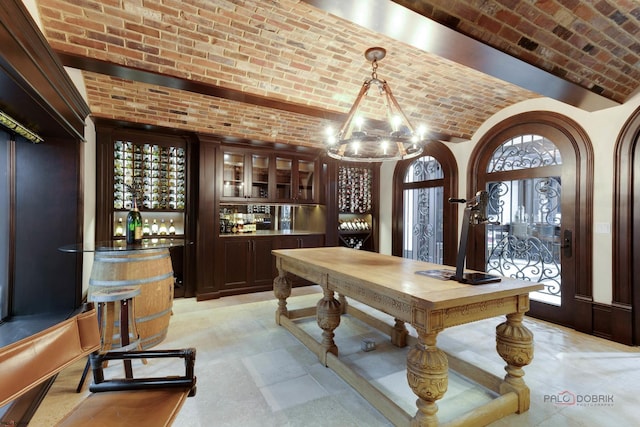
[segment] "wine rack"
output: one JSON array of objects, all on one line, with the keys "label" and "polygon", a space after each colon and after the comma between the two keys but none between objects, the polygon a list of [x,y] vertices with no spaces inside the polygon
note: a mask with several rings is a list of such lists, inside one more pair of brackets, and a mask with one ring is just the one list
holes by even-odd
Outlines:
[{"label": "wine rack", "polygon": [[152,144],[137,144],[132,142],[119,140],[114,142],[114,189],[113,206],[114,210],[131,209],[133,196],[135,196],[139,207],[148,210],[174,210],[183,211],[185,207],[185,149],[181,147],[164,146]]},{"label": "wine rack", "polygon": [[341,245],[356,249],[373,250],[375,245],[372,241],[373,229],[373,189],[374,171],[366,165],[351,166],[339,165],[337,171],[337,196],[338,218],[338,231],[339,241]]},{"label": "wine rack", "polygon": [[338,169],[338,210],[342,213],[358,213],[362,214],[370,212],[372,207],[372,172],[370,168],[362,167],[352,167],[340,166]]}]

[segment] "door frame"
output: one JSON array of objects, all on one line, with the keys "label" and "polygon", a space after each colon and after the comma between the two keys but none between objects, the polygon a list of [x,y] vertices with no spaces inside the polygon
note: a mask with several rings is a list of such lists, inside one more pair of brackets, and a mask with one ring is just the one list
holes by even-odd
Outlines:
[{"label": "door frame", "polygon": [[458,203],[447,203],[448,198],[457,198],[458,186],[458,166],[454,155],[446,145],[438,141],[430,141],[423,147],[423,152],[419,157],[406,160],[398,161],[394,169],[393,182],[392,225],[392,255],[403,257],[403,229],[404,191],[405,187],[404,180],[407,168],[416,160],[422,157],[428,156],[432,157],[439,162],[442,168],[444,177],[442,181],[444,202],[443,215],[445,222],[443,226],[444,243],[443,258],[444,265],[455,266],[458,240]]},{"label": "door frame", "polygon": [[[563,309],[559,310],[554,306],[536,301],[531,301],[529,315],[589,333],[593,331],[592,311],[593,295],[592,283],[593,239],[592,229],[593,219],[593,149],[587,134],[581,126],[571,119],[558,113],[546,111],[531,111],[512,116],[497,124],[484,134],[475,147],[470,157],[468,177],[467,198],[471,198],[481,184],[484,190],[487,180],[486,168],[495,149],[504,142],[519,135],[536,134],[547,138],[554,143],[560,151],[563,159],[561,180],[563,188],[562,211],[564,217],[570,217],[569,221],[563,221],[561,235],[567,226],[573,227],[572,256],[570,260],[562,260],[562,276],[571,280],[563,280]],[[480,226],[473,229],[469,237],[468,268],[485,270],[485,227]]]},{"label": "door frame", "polygon": [[633,212],[640,212],[640,173],[634,172],[634,166],[640,166],[640,107],[629,116],[617,139],[615,150],[613,211],[613,224],[612,319],[612,340],[629,345],[640,345],[640,281],[634,278],[640,277],[640,218]]}]

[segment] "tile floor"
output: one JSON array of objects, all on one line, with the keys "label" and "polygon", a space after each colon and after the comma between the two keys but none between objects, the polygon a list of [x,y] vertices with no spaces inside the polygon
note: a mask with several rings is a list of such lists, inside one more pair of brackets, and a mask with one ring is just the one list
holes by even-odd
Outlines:
[{"label": "tile floor", "polygon": [[[198,395],[187,400],[174,425],[183,427],[234,426],[250,427],[285,426],[391,426],[390,422],[333,372],[320,364],[315,356],[294,337],[274,322],[276,303],[271,292],[267,292],[198,302],[193,299],[176,299],[167,339],[157,348],[197,347],[196,371],[198,378]],[[640,348],[625,346],[528,318],[525,325],[534,333],[535,359],[525,370],[525,380],[531,389],[531,409],[523,415],[509,415],[491,426],[631,426],[640,424],[640,408],[637,403],[640,386]],[[415,413],[415,398],[406,383],[405,368],[406,349],[394,348],[385,336],[349,316],[343,316],[335,338],[341,358],[411,413]],[[473,362],[502,377],[504,363],[495,351],[495,326],[503,320],[496,318],[449,329],[439,335],[439,346],[446,351]],[[35,427],[50,427],[88,393],[73,393],[83,365],[78,363],[61,374],[29,425]],[[451,372],[448,392],[439,403],[439,417],[443,423],[460,413],[490,400],[492,393]],[[318,287],[294,288],[288,307],[292,309],[315,305],[321,295]],[[134,365],[135,372],[151,375],[164,375],[181,372],[154,361],[148,365]],[[369,352],[361,351],[362,338],[373,338],[377,348]],[[302,320],[302,327],[309,332],[320,334],[314,319]],[[558,404],[558,399],[574,397],[576,404]],[[122,372],[122,365],[111,365],[108,370]]]}]

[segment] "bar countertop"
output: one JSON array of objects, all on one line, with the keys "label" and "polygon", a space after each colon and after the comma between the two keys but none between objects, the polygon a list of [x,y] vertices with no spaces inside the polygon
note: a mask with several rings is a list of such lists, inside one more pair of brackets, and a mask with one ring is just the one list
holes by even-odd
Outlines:
[{"label": "bar countertop", "polygon": [[229,233],[219,234],[219,237],[223,238],[244,237],[256,237],[277,236],[316,235],[324,235],[325,233],[321,232],[305,230],[258,230],[254,232],[236,233]]}]

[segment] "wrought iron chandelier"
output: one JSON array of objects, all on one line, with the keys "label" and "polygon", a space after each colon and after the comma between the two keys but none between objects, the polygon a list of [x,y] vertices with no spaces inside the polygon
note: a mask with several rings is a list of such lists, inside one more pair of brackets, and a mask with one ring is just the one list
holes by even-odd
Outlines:
[{"label": "wrought iron chandelier", "polygon": [[[378,78],[377,74],[378,62],[386,56],[386,49],[379,47],[373,47],[366,50],[364,57],[373,64],[371,78],[366,79],[355,101],[348,114],[346,121],[337,133],[331,128],[327,129],[327,155],[338,160],[349,161],[374,162],[378,161],[407,159],[419,156],[423,150],[422,146],[426,130],[423,126],[416,131],[403,112],[395,98],[387,82]],[[375,96],[368,96],[369,90],[374,85],[377,89]],[[370,117],[381,117],[376,119]]]}]

